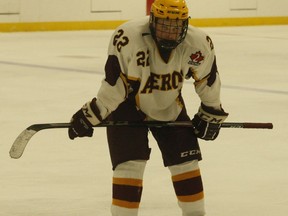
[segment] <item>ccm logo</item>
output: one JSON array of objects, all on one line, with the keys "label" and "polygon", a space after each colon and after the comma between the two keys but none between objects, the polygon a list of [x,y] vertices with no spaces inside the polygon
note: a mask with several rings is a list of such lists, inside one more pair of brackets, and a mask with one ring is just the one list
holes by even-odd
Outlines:
[{"label": "ccm logo", "polygon": [[181,157],[183,158],[184,157],[195,155],[199,154],[202,152],[199,150],[189,150],[191,151],[186,151],[181,153]]}]

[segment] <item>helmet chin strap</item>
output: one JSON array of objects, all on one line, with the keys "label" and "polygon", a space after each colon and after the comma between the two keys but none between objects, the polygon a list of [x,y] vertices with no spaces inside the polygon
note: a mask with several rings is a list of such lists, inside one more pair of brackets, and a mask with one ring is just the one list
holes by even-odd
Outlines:
[{"label": "helmet chin strap", "polygon": [[163,49],[171,50],[177,47],[178,45],[178,43],[174,40],[170,40],[157,38],[157,42],[158,46],[159,46]]}]

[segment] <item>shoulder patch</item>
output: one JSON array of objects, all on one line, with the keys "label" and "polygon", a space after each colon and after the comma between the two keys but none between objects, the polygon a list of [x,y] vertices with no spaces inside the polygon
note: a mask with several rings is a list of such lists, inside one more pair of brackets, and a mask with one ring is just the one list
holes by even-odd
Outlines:
[{"label": "shoulder patch", "polygon": [[197,51],[196,53],[192,53],[190,56],[190,61],[187,63],[191,65],[197,66],[201,65],[202,61],[204,60],[204,56],[202,55],[201,51]]}]

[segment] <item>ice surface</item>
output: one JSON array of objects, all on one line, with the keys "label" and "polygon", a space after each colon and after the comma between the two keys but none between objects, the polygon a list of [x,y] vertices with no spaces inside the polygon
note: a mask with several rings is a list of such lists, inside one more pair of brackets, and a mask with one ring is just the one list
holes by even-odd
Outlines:
[{"label": "ice surface", "polygon": [[[34,123],[68,122],[73,114],[87,101],[95,96],[102,78],[109,38],[113,31],[74,31],[64,32],[0,33],[0,164],[0,216],[108,216],[111,202],[111,168],[106,139],[105,128],[96,128],[93,138],[69,140],[65,129],[46,130],[38,133],[31,139],[22,158],[17,160],[9,158],[9,151],[13,142],[23,129]],[[274,130],[223,129],[218,139],[213,142],[200,141],[204,160],[200,163],[205,189],[207,215],[220,216],[286,216],[288,212],[288,130],[288,78],[287,74],[288,62],[288,26],[258,26],[260,27],[203,28],[213,39],[217,55],[218,65],[222,80],[222,103],[226,111],[230,113],[228,121],[274,122]],[[168,170],[163,167],[160,153],[155,142],[151,136],[150,141],[152,153],[145,172],[143,197],[139,216],[175,216],[180,214],[174,194]],[[200,102],[194,92],[193,83],[190,81],[185,84],[183,92],[188,110],[192,116],[197,109]]]}]

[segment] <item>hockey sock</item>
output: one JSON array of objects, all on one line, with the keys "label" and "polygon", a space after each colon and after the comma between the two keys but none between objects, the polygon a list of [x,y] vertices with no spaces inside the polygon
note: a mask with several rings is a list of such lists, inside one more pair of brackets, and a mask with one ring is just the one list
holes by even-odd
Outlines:
[{"label": "hockey sock", "polygon": [[113,174],[113,199],[111,209],[112,216],[137,216],[142,193],[142,187],[143,175],[146,163],[146,161],[128,161],[117,166]]},{"label": "hockey sock", "polygon": [[203,188],[200,170],[198,166],[198,161],[194,160],[189,162],[177,165],[171,166],[169,167],[172,177],[173,184],[176,195],[178,199],[178,203],[183,213],[183,216],[201,216],[205,215],[204,204],[204,197]]}]

